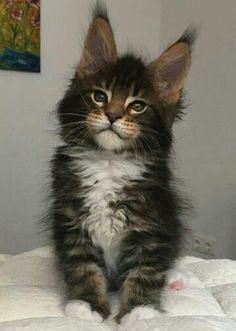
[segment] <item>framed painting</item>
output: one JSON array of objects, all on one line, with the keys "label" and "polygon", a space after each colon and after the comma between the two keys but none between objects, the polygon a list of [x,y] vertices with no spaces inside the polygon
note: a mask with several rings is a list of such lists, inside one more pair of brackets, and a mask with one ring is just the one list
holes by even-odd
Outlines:
[{"label": "framed painting", "polygon": [[34,72],[40,72],[40,0],[0,0],[0,69],[25,71]]}]

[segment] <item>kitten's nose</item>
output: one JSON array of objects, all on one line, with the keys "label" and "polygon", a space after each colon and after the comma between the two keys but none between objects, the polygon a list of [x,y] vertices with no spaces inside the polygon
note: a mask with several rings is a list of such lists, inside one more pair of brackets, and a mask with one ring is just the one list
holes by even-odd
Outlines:
[{"label": "kitten's nose", "polygon": [[122,118],[123,114],[123,109],[122,109],[119,107],[111,107],[113,108],[108,108],[105,112],[105,113],[109,120],[111,124],[115,122],[117,119]]}]

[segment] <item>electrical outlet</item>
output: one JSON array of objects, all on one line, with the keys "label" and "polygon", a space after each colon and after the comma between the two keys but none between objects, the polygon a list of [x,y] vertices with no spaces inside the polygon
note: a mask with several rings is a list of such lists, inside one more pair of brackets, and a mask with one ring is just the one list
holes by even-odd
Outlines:
[{"label": "electrical outlet", "polygon": [[192,250],[194,251],[213,256],[215,256],[215,252],[216,240],[217,239],[209,237],[201,235],[195,234],[193,234],[192,239]]}]

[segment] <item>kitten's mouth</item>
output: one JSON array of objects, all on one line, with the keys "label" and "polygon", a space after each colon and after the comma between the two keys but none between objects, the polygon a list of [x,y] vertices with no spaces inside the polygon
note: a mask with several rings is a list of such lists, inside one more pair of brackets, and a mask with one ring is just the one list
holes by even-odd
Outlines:
[{"label": "kitten's mouth", "polygon": [[109,128],[102,129],[97,133],[99,134],[104,132],[105,133],[107,132],[112,138],[112,134],[116,136],[117,137],[118,137],[123,140],[126,138],[124,137],[122,137],[120,133],[115,130],[111,125]]},{"label": "kitten's mouth", "polygon": [[119,138],[122,140],[127,140],[128,138],[124,133],[123,135],[121,131],[120,133],[120,130],[114,126],[110,125],[110,127],[105,128],[101,129],[98,133],[105,132],[110,133]]},{"label": "kitten's mouth", "polygon": [[118,150],[122,149],[125,145],[125,138],[123,137],[112,128],[110,126],[109,128],[105,128],[100,130],[96,132],[95,139],[99,145],[100,146],[106,149],[111,150]]}]

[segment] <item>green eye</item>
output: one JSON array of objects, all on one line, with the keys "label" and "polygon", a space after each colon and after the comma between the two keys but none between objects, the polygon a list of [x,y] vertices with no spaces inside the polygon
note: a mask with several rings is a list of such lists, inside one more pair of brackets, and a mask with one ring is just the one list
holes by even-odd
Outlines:
[{"label": "green eye", "polygon": [[106,93],[101,90],[97,90],[92,93],[92,98],[95,103],[103,104],[107,103],[108,99],[107,95],[106,94]]},{"label": "green eye", "polygon": [[138,113],[143,112],[145,111],[147,106],[145,102],[141,101],[137,101],[139,100],[133,102],[129,105],[129,109],[130,107],[131,111],[136,112]]}]

